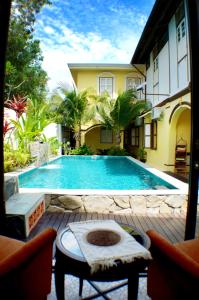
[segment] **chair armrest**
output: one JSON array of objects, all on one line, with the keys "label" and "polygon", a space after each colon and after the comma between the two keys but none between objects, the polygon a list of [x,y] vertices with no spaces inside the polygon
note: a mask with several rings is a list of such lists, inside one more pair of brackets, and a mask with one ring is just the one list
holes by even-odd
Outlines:
[{"label": "chair armrest", "polygon": [[20,266],[21,269],[23,265],[25,265],[34,257],[44,249],[51,246],[56,236],[56,232],[53,228],[48,228],[38,235],[31,240],[24,244],[24,246],[22,247],[16,252],[11,255],[5,260],[0,263],[0,277],[5,275],[5,273],[7,273],[16,269]]},{"label": "chair armrest", "polygon": [[194,260],[193,258],[179,248],[172,244],[155,231],[150,229],[147,233],[151,240],[151,247],[152,257],[154,253],[155,258],[159,257],[160,258],[165,259],[165,264],[167,260],[168,261],[172,262],[176,267],[192,276],[196,279],[199,280],[199,263]]},{"label": "chair armrest", "polygon": [[46,298],[47,294],[49,294],[51,289],[52,261],[52,254],[53,242],[56,236],[56,231],[53,229],[46,229],[40,234],[34,238],[23,245],[19,250],[15,251],[12,255],[8,256],[5,260],[0,263],[0,294],[6,295],[6,299],[11,299],[42,300]]}]

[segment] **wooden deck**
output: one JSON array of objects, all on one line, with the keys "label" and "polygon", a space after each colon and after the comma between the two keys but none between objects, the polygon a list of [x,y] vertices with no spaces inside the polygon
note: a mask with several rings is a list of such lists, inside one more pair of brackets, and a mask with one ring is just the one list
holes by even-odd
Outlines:
[{"label": "wooden deck", "polygon": [[[45,228],[49,227],[53,227],[58,232],[64,228],[68,223],[73,222],[95,219],[112,219],[118,222],[128,224],[136,227],[145,232],[149,229],[154,229],[160,233],[169,240],[173,243],[183,241],[184,237],[185,225],[185,215],[179,214],[168,214],[154,215],[156,214],[141,215],[131,214],[125,215],[89,213],[54,213],[46,212],[39,221],[35,228],[32,231],[29,237],[30,239],[40,232]],[[197,230],[197,237],[199,230],[199,219],[198,217]]]}]

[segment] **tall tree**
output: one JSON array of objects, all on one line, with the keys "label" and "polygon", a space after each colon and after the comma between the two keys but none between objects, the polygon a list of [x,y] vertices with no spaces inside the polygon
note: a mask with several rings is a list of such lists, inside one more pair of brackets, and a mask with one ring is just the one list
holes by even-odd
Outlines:
[{"label": "tall tree", "polygon": [[45,93],[45,88],[47,80],[47,73],[42,69],[41,64],[43,59],[40,48],[39,41],[34,39],[33,33],[36,16],[41,9],[46,4],[50,4],[50,1],[46,0],[34,0],[30,1],[22,0],[13,1],[11,18],[9,30],[8,43],[6,59],[5,93],[4,97],[6,101],[12,99],[13,95],[27,96],[39,99],[42,99]]},{"label": "tall tree", "polygon": [[61,102],[57,110],[59,122],[73,130],[75,134],[74,135],[76,142],[76,147],[82,146],[81,145],[81,125],[85,122],[86,118],[86,114],[88,102],[88,96],[87,91],[79,92],[79,93],[75,90],[69,91],[64,88],[65,87],[61,87],[57,90],[59,90],[60,94],[56,93],[53,97],[56,102],[59,103],[59,98]]}]

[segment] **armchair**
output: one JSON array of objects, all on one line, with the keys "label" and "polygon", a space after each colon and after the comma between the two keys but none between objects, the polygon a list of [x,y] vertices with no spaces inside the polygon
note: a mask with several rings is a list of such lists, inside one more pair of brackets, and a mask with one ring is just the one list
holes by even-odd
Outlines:
[{"label": "armchair", "polygon": [[47,299],[47,294],[49,294],[51,289],[51,278],[52,256],[52,250],[53,242],[56,236],[56,231],[50,228],[45,230],[31,240],[25,243],[20,241],[3,236],[0,236],[0,299],[4,300],[9,300],[13,299],[20,300],[42,300]]},{"label": "armchair", "polygon": [[190,240],[179,243],[173,245],[154,230],[149,230],[147,233],[151,240],[151,251],[153,259],[149,266],[147,287],[148,295],[154,300],[173,300],[192,299],[196,299],[198,294],[199,280],[199,239]]}]

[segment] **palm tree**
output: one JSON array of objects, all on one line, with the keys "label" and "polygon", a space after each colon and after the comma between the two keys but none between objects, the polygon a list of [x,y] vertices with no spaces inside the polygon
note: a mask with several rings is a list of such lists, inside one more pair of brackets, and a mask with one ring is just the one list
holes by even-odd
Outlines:
[{"label": "palm tree", "polygon": [[78,93],[75,89],[71,91],[70,91],[66,89],[62,86],[61,85],[58,89],[61,93],[61,95],[55,95],[56,101],[59,97],[62,101],[58,108],[58,113],[61,117],[60,119],[61,123],[70,128],[72,128],[75,134],[74,135],[76,142],[76,147],[82,146],[81,145],[81,126],[84,121],[85,121],[85,117],[86,113],[88,100],[87,99],[87,91],[85,91]]},{"label": "palm tree", "polygon": [[144,110],[149,106],[144,100],[137,100],[134,92],[132,89],[123,92],[115,99],[106,98],[106,103],[100,104],[97,108],[96,114],[99,120],[105,127],[113,129],[115,132],[116,142],[119,146],[121,140],[120,135],[121,130],[123,130]]}]

